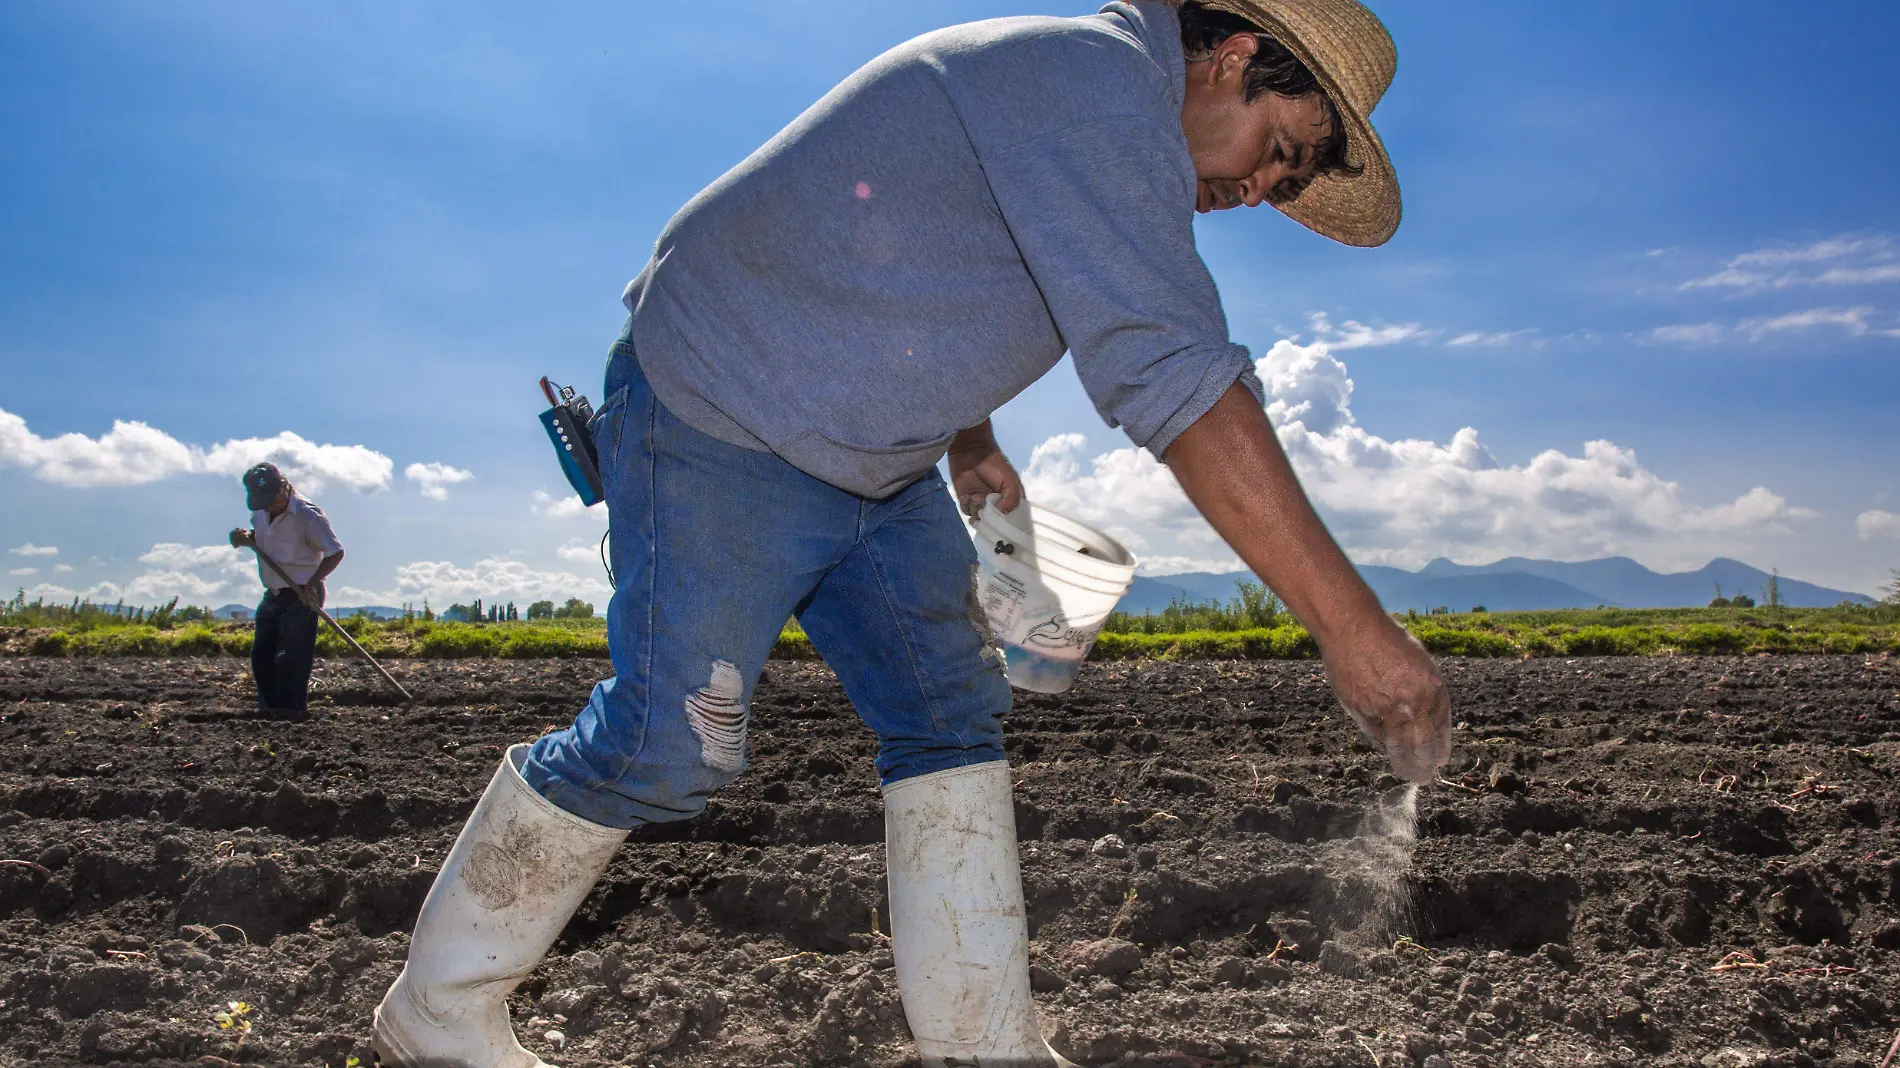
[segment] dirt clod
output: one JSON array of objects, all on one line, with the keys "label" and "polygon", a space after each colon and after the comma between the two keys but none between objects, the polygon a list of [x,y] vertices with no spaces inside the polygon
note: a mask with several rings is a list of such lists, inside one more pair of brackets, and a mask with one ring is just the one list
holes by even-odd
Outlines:
[{"label": "dirt clod", "polygon": [[1077,975],[1093,975],[1113,979],[1128,975],[1140,968],[1143,958],[1142,950],[1133,943],[1116,937],[1090,942],[1078,942],[1070,949],[1069,960],[1072,972]]}]

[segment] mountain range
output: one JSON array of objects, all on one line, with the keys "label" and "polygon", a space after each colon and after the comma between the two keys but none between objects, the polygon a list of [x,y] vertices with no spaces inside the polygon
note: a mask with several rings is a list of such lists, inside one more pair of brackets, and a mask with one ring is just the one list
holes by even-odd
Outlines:
[{"label": "mountain range", "polygon": [[[1745,594],[1764,604],[1771,574],[1730,558],[1717,558],[1697,571],[1661,574],[1623,556],[1580,562],[1562,562],[1513,557],[1482,565],[1460,565],[1440,557],[1415,572],[1382,565],[1362,565],[1357,568],[1388,611],[1447,609],[1462,612],[1481,606],[1493,612],[1605,607],[1649,608],[1702,606],[1718,595]],[[1248,570],[1224,573],[1195,572],[1150,578],[1138,575],[1117,609],[1136,614],[1159,612],[1174,600],[1225,602],[1235,596],[1235,582],[1255,578]],[[1782,602],[1790,606],[1809,607],[1873,603],[1867,596],[1782,577],[1777,581]]]},{"label": "mountain range", "polygon": [[[385,620],[401,618],[403,614],[403,609],[386,606],[362,606],[360,607],[332,607],[328,609],[332,617],[340,619],[355,615],[363,615],[380,620]],[[255,610],[253,605],[231,603],[220,607],[212,611],[213,618],[224,620],[250,620]]]},{"label": "mountain range", "polygon": [[[1440,557],[1415,572],[1389,566],[1362,565],[1357,568],[1388,611],[1447,609],[1462,612],[1481,606],[1493,612],[1605,607],[1702,607],[1717,595],[1745,594],[1764,604],[1771,574],[1730,558],[1716,558],[1699,570],[1661,574],[1623,556],[1574,563],[1512,557],[1484,565],[1460,565]],[[1121,611],[1138,614],[1159,612],[1175,601],[1224,603],[1236,596],[1236,581],[1255,579],[1249,570],[1221,573],[1195,572],[1156,577],[1137,576],[1117,607]],[[1824,607],[1843,603],[1872,604],[1872,597],[1783,577],[1779,579],[1780,598],[1791,607]],[[401,609],[385,606],[331,608],[334,616],[362,614],[381,619],[401,617]],[[219,618],[249,618],[250,605],[227,604],[213,612]]]}]

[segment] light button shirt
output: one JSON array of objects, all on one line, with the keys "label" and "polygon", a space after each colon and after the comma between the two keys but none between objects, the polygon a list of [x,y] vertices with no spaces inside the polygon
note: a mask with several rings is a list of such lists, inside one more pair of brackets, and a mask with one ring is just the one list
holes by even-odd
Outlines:
[{"label": "light button shirt", "polygon": [[[770,451],[828,484],[874,499],[893,494],[938,463],[956,431],[977,425],[1056,365],[1065,350],[1099,414],[1157,457],[1237,383],[1262,398],[1250,351],[1231,340],[1218,290],[1194,243],[1198,178],[1180,120],[1188,80],[1177,11],[1159,0],[1139,0],[1079,18],[1010,17],[942,29],[899,46],[851,76],[764,146],[695,197],[666,227],[646,268],[626,291],[632,353],[659,400],[686,425],[732,445]],[[610,364],[607,397],[623,386],[626,360]]]},{"label": "light button shirt", "polygon": [[[300,495],[293,494],[290,504],[282,515],[274,519],[264,510],[254,511],[252,517],[257,546],[274,561],[300,585],[308,583],[325,558],[342,552],[343,548],[323,511]],[[261,581],[271,590],[286,588],[284,580],[260,559],[258,563]]]}]

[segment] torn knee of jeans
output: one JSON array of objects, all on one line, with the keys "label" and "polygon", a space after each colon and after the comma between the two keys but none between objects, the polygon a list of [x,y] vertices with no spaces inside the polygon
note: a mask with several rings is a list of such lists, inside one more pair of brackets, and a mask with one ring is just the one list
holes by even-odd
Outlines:
[{"label": "torn knee of jeans", "polygon": [[688,696],[685,703],[687,721],[700,741],[702,762],[708,767],[730,774],[738,774],[744,767],[748,710],[743,700],[743,682],[735,665],[722,660],[714,662],[708,685]]}]

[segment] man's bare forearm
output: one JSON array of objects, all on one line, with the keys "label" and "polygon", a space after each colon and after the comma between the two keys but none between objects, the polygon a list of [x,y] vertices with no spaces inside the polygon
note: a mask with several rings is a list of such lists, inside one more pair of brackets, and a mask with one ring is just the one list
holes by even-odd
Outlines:
[{"label": "man's bare forearm", "polygon": [[1170,445],[1164,458],[1193,504],[1246,563],[1285,602],[1325,649],[1341,630],[1383,609],[1326,529],[1303,490],[1261,406],[1249,391],[1237,383],[1204,415]]},{"label": "man's bare forearm", "polygon": [[1384,747],[1396,773],[1412,782],[1429,782],[1450,755],[1450,696],[1428,651],[1384,613],[1377,600],[1337,546],[1312,507],[1257,400],[1237,384],[1170,446],[1164,458],[1201,514],[1307,626],[1324,655],[1328,677],[1342,706],[1366,735]]},{"label": "man's bare forearm", "polygon": [[344,553],[340,551],[324,558],[310,580],[313,583],[324,581],[329,575],[333,573],[343,560]]}]

